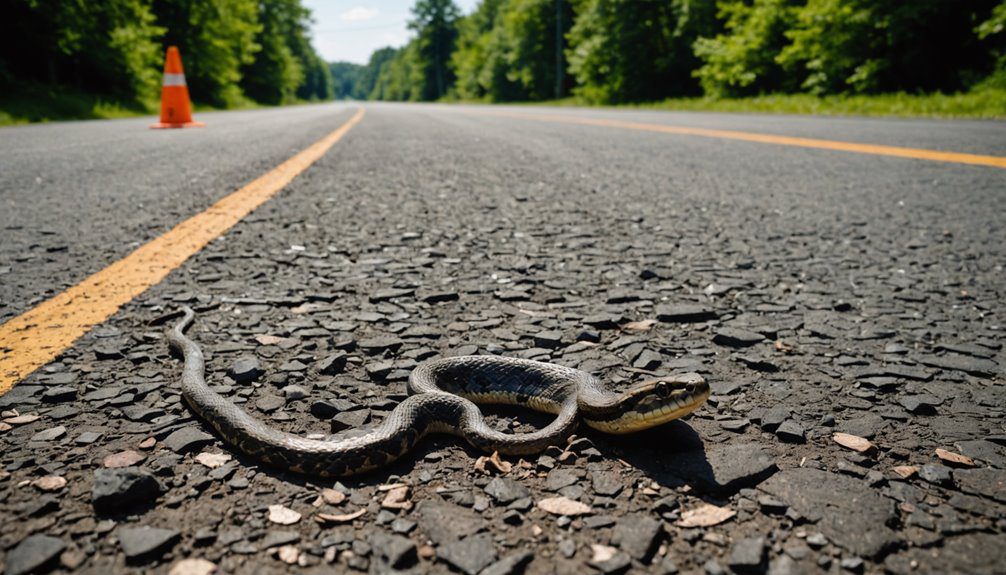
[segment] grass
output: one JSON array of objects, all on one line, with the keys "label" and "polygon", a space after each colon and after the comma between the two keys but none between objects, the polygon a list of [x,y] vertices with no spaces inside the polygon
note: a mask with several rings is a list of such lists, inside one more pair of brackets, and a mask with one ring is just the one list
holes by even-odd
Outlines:
[{"label": "grass", "polygon": [[[0,88],[0,126],[72,120],[107,119],[147,116],[156,116],[159,112],[159,101],[155,100],[144,102],[122,102],[68,88],[29,83],[23,83],[15,89]],[[226,109],[246,109],[264,107],[243,96]],[[193,112],[204,112],[217,110],[221,108],[198,103],[193,103]]]},{"label": "grass", "polygon": [[[816,96],[805,94],[778,94],[736,99],[684,98],[670,99],[660,102],[620,105],[615,107],[637,109],[750,113],[805,114],[819,115],[1006,119],[1006,87],[985,87],[962,93],[917,95],[901,93],[876,95]],[[14,90],[0,90],[0,126],[18,124],[67,120],[123,118],[158,114],[159,102],[129,103],[113,101],[71,89],[29,84]],[[587,106],[592,105],[574,97],[561,100],[525,103],[530,105]],[[244,97],[232,109],[245,109],[263,107]],[[195,103],[196,113],[220,109]]]},{"label": "grass", "polygon": [[36,84],[23,84],[16,89],[0,89],[0,126],[19,124],[67,120],[120,118],[156,114],[157,104],[153,102],[145,103],[128,103],[111,100],[64,87],[55,87]]},{"label": "grass", "polygon": [[[748,113],[809,114],[817,115],[905,117],[1006,119],[1006,88],[984,88],[963,93],[949,94],[939,93],[920,95],[902,93],[873,95],[843,95],[819,97],[807,94],[778,94],[736,99],[691,98],[668,99],[660,102],[620,105],[614,107],[638,109]],[[591,105],[576,98],[537,103],[558,106],[580,106]]]}]

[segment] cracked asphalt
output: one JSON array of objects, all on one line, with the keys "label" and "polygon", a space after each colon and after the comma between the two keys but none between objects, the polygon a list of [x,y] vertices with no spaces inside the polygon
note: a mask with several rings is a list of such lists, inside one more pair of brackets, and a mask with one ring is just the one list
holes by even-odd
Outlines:
[{"label": "cracked asphalt", "polygon": [[[278,195],[0,399],[0,561],[6,573],[326,573],[330,572],[559,573],[1006,573],[1006,442],[1003,334],[1006,170],[984,167],[493,116],[498,108],[369,104],[363,121]],[[200,115],[205,130],[149,131],[143,119],[0,129],[0,321],[5,321],[104,267],[272,168],[350,119],[354,103]],[[185,303],[198,311],[190,336],[206,351],[209,384],[273,426],[303,434],[343,432],[378,423],[403,398],[409,370],[429,357],[478,353],[533,358],[588,370],[616,389],[655,375],[698,371],[714,389],[708,404],[684,420],[636,436],[612,437],[583,428],[570,444],[535,457],[490,460],[449,436],[429,437],[416,452],[381,472],[329,482],[274,470],[237,454],[186,408],[178,391],[179,362],[167,352],[165,316]],[[1006,155],[1006,123],[996,122],[853,119],[519,107],[516,111],[776,134],[993,155]],[[526,431],[548,419],[507,408],[486,415],[499,430]]]}]

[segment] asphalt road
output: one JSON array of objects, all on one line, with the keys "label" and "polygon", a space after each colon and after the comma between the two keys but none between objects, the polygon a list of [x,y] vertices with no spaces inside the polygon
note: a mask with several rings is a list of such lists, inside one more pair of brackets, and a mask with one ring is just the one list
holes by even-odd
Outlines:
[{"label": "asphalt road", "polygon": [[[0,321],[23,312],[34,303],[82,279],[251,180],[338,126],[351,114],[352,105],[334,104],[278,109],[203,114],[210,127],[203,130],[147,131],[148,119],[62,123],[4,129],[0,144],[0,227],[5,232],[0,248]],[[988,201],[1000,201],[1001,175],[997,171],[748,143],[524,121],[477,115],[485,109],[470,107],[370,105],[370,125],[361,126],[354,138],[374,134],[377,122],[401,122],[401,133],[387,134],[387,154],[396,153],[398,139],[429,137],[431,146],[452,146],[439,138],[438,127],[447,124],[459,130],[448,137],[532,154],[537,162],[561,172],[589,164],[605,171],[597,185],[617,185],[626,173],[655,172],[652,184],[711,196],[735,191],[741,181],[809,194],[848,194],[850,189],[900,188],[918,200],[918,187],[932,187],[948,201],[970,203],[983,210],[983,201],[969,202],[960,190],[989,195]],[[1006,156],[1006,127],[1002,122],[819,118],[758,115],[605,111],[522,107],[492,109],[752,132]],[[491,171],[511,169],[504,161],[479,159]],[[410,178],[408,174],[389,166],[381,177]],[[847,198],[868,210],[878,203]]]},{"label": "asphalt road", "polygon": [[[500,116],[505,112],[684,126],[1006,156],[1006,122],[854,119],[540,108],[369,104],[364,120],[285,190],[1,400],[0,407],[41,416],[0,426],[0,517],[0,544],[10,571],[11,556],[47,559],[71,572],[96,572],[175,564],[184,557],[204,557],[229,572],[284,570],[289,562],[320,572],[330,564],[380,572],[388,566],[476,573],[497,560],[496,570],[582,573],[586,563],[603,572],[815,572],[990,572],[1004,565],[1006,451],[1003,329],[1006,169]],[[379,420],[402,395],[404,378],[418,360],[457,353],[504,353],[581,367],[619,388],[647,373],[699,372],[713,385],[714,397],[694,417],[634,441],[585,433],[590,445],[528,461],[494,483],[471,467],[478,454],[451,439],[439,439],[388,471],[335,486],[348,494],[345,504],[319,503],[324,514],[366,509],[364,517],[334,527],[312,519],[319,483],[235,459],[213,474],[193,453],[233,453],[218,437],[180,444],[173,433],[206,430],[183,406],[174,383],[179,369],[151,321],[183,301],[201,309],[193,337],[207,348],[210,377],[259,416],[291,431],[323,433]],[[0,322],[117,260],[345,123],[357,105],[334,104],[200,115],[205,130],[147,131],[148,120],[69,123],[0,129]],[[97,508],[92,489],[105,455],[137,450],[136,468],[157,478],[159,491],[110,513]],[[592,516],[557,519],[534,505],[557,494],[591,505]],[[252,385],[223,376],[242,356],[254,356],[265,372]],[[389,510],[378,484],[408,483],[414,508]],[[834,442],[835,430],[867,438],[878,448],[861,455]],[[707,502],[737,514],[706,525],[689,518]],[[304,515],[289,526],[270,521],[268,505],[284,505]],[[319,365],[341,349],[350,359],[338,375],[318,375]],[[521,430],[521,418],[506,411],[492,421]],[[682,304],[706,310],[697,321],[674,312]],[[950,462],[934,455],[936,447],[972,458]],[[322,401],[354,415],[333,422]],[[30,482],[51,475],[67,478],[66,487]],[[138,525],[166,529],[170,534],[129,531]],[[643,330],[625,324],[657,319]]]}]

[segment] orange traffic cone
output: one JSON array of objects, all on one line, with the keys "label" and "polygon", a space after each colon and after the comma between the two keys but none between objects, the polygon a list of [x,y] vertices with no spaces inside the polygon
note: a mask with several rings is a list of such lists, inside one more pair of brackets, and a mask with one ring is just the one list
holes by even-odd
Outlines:
[{"label": "orange traffic cone", "polygon": [[190,101],[178,47],[170,46],[167,51],[163,77],[160,122],[149,127],[154,128],[176,128],[203,127],[204,123],[192,121]]}]

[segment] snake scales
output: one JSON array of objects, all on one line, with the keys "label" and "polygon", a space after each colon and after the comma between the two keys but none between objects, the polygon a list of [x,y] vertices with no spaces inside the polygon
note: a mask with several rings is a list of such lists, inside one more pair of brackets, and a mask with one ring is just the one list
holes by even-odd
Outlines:
[{"label": "snake scales", "polygon": [[[708,384],[697,374],[667,377],[640,383],[621,393],[607,391],[594,376],[576,369],[536,361],[494,356],[455,357],[424,362],[411,371],[407,397],[380,424],[351,438],[309,439],[271,428],[208,387],[205,381],[204,357],[199,346],[183,334],[194,320],[194,312],[185,306],[182,320],[168,332],[168,342],[183,358],[182,393],[189,406],[226,441],[245,454],[280,468],[321,477],[340,477],[362,473],[388,464],[409,452],[426,434],[437,432],[458,435],[480,450],[510,454],[531,454],[562,442],[572,434],[580,418],[589,426],[610,433],[626,433],[649,428],[686,415],[701,405],[709,395]],[[487,426],[476,403],[520,405],[557,416],[548,426],[530,433],[506,434]]]}]

